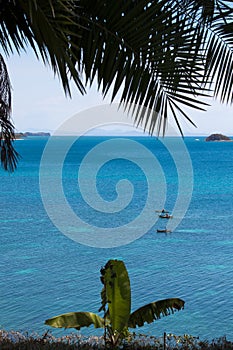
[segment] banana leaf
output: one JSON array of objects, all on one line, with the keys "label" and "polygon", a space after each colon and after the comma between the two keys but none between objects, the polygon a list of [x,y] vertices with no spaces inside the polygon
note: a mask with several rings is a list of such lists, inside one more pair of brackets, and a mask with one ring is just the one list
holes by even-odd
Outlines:
[{"label": "banana leaf", "polygon": [[153,302],[142,307],[136,310],[130,315],[128,325],[129,328],[134,328],[143,326],[146,323],[151,323],[155,320],[159,319],[162,316],[167,316],[174,313],[175,311],[183,309],[184,307],[185,302],[181,299],[177,298],[169,298],[171,299],[166,299]]},{"label": "banana leaf", "polygon": [[80,328],[84,327],[88,327],[93,324],[95,328],[100,328],[104,327],[104,319],[94,313],[88,312],[69,312],[71,313],[62,314],[51,318],[46,320],[44,324],[57,328],[74,328],[79,330]]},{"label": "banana leaf", "polygon": [[113,260],[109,260],[105,266],[104,283],[104,288],[106,293],[106,297],[108,304],[108,309],[109,319],[113,332],[117,331],[117,332],[121,333],[126,326],[127,328],[128,320],[130,315],[131,305],[131,295],[130,282],[127,270],[123,261]]}]

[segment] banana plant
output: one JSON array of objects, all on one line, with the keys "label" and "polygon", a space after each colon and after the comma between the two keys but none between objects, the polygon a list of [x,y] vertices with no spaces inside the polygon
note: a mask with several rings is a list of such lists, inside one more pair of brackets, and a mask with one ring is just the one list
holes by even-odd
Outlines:
[{"label": "banana plant", "polygon": [[101,292],[101,306],[99,310],[105,312],[103,317],[91,312],[73,312],[59,315],[46,320],[44,324],[57,328],[73,328],[78,329],[92,325],[96,328],[104,327],[105,343],[109,342],[112,347],[116,346],[129,335],[129,328],[134,328],[143,326],[146,323],[152,323],[153,321],[165,316],[169,315],[184,308],[185,303],[182,299],[176,298],[172,298],[155,301],[143,306],[131,313],[131,293],[130,282],[127,270],[123,261],[117,260],[109,260],[106,264],[100,271],[101,275],[100,279],[103,284],[103,288]]}]

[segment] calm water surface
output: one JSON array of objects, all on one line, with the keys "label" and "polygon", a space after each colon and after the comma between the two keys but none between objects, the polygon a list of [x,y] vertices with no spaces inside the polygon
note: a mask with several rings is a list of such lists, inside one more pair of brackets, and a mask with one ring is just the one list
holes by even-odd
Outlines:
[{"label": "calm water surface", "polygon": [[[233,142],[208,143],[202,138],[198,141],[191,137],[184,140],[192,161],[194,186],[190,205],[184,218],[171,235],[157,234],[155,229],[162,225],[158,222],[143,236],[130,244],[113,248],[95,248],[79,244],[63,235],[51,222],[42,204],[39,185],[39,169],[41,157],[47,138],[35,138],[16,141],[17,149],[22,156],[17,171],[10,175],[1,170],[0,249],[1,254],[0,265],[0,327],[8,330],[33,331],[41,333],[47,329],[44,325],[44,320],[58,314],[71,311],[86,311],[99,312],[101,284],[99,278],[99,269],[111,258],[124,259],[130,276],[132,291],[132,310],[149,302],[169,297],[179,297],[185,300],[185,309],[171,316],[163,318],[139,330],[152,335],[161,336],[164,331],[179,334],[187,333],[209,339],[226,335],[228,339],[233,340],[233,170]],[[105,164],[99,171],[97,178],[97,189],[105,201],[113,201],[116,197],[116,183],[123,178],[127,178],[134,186],[134,193],[130,205],[115,217],[117,224],[126,223],[139,214],[146,202],[147,190],[146,174],[131,161],[123,159],[116,159]],[[89,208],[81,197],[77,183],[78,168],[87,152],[106,138],[85,137],[72,147],[65,161],[63,178],[64,192],[69,203],[84,219],[97,226],[111,227],[114,220],[113,214],[99,213]],[[177,197],[178,179],[176,168],[172,159],[159,140],[141,137],[133,139],[141,143],[152,152],[161,165],[166,178],[167,190],[165,206],[172,211]],[[91,328],[81,332],[87,334],[98,332]],[[52,162],[47,170],[53,172]],[[135,158],[141,155],[135,154]]]}]

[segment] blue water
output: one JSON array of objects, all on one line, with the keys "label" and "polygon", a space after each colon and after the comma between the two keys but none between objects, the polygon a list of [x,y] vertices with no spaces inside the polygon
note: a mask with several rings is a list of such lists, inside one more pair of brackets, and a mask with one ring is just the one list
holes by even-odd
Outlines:
[{"label": "blue water", "polygon": [[[99,278],[99,269],[111,258],[123,259],[127,267],[131,281],[132,295],[132,310],[152,301],[169,297],[179,297],[185,300],[185,309],[175,314],[161,319],[138,330],[151,335],[161,336],[164,331],[179,334],[188,333],[208,340],[225,335],[229,340],[233,340],[233,154],[233,142],[208,143],[202,138],[198,141],[191,137],[184,140],[192,162],[193,176],[193,188],[190,205],[183,219],[171,234],[157,234],[155,230],[165,224],[159,220],[141,237],[128,244],[111,248],[101,248],[84,245],[70,239],[59,231],[48,216],[42,202],[39,183],[40,161],[47,139],[34,137],[16,142],[16,147],[21,156],[17,171],[10,175],[1,170],[0,249],[1,253],[0,266],[0,328],[41,333],[47,329],[44,325],[44,320],[58,314],[71,311],[88,311],[97,312],[100,305],[100,292],[102,287]],[[135,163],[140,157],[140,153],[130,153],[130,160],[117,157],[117,148],[112,156],[113,160],[109,161],[100,168],[96,180],[97,189],[104,200],[110,203],[117,198],[116,183],[123,178],[127,178],[134,186],[132,199],[125,209],[117,213],[106,213],[90,208],[80,194],[80,190],[77,180],[79,167],[88,151],[102,142],[111,138],[85,137],[74,144],[66,158],[63,169],[63,180],[64,194],[74,212],[92,225],[95,233],[94,226],[109,228],[129,223],[134,216],[138,216],[145,205],[148,193],[147,176]],[[159,140],[143,137],[130,139],[142,144],[151,151],[161,165],[167,187],[165,207],[173,211],[179,191],[179,170],[183,175],[187,169],[177,169],[174,163],[174,154],[170,154]],[[55,154],[47,168],[48,173],[53,174],[56,158]],[[100,333],[91,328],[82,332],[83,334]],[[152,206],[151,210],[157,219],[156,208]],[[64,137],[56,141],[64,142]],[[160,178],[154,182],[158,185]]]}]

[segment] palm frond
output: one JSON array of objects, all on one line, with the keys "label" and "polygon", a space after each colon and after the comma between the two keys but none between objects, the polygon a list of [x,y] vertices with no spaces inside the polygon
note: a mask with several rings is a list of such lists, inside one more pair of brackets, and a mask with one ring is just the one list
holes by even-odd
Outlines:
[{"label": "palm frond", "polygon": [[[175,2],[169,1],[163,1],[148,3],[148,1],[121,1],[115,2],[113,6],[103,0],[97,0],[94,5],[90,0],[80,1],[80,6],[76,11],[83,29],[77,47],[79,48],[74,55],[79,58],[79,63],[87,80],[91,85],[97,75],[98,85],[104,96],[112,89],[112,101],[120,91],[121,96],[120,103],[130,110],[138,112],[134,116],[136,125],[140,123],[146,115],[145,124],[149,125],[149,129],[151,133],[162,124],[164,131],[169,115],[173,116],[168,100],[175,99],[181,105],[199,109],[205,105],[195,97],[203,95],[202,77],[203,73],[203,33],[194,26],[195,18],[185,20],[185,14],[179,8]],[[179,113],[174,104],[176,117]],[[132,109],[134,103],[138,107]],[[209,93],[207,86],[205,91]]]},{"label": "palm frond", "polygon": [[[202,49],[204,53],[203,60],[204,58],[203,65],[204,69],[203,74],[203,85],[204,87],[208,86],[213,92],[213,94],[216,98],[220,98],[220,101],[226,103],[232,103],[233,99],[232,91],[233,75],[233,0],[227,1],[222,0],[212,1],[199,0],[197,1],[186,1],[185,3],[184,10],[189,18],[194,18],[194,26],[202,33],[199,37],[203,39]],[[181,7],[182,1],[178,1]]]},{"label": "palm frond", "polygon": [[[70,95],[70,80],[73,79],[81,93],[85,92],[84,86],[82,82],[78,71],[75,67],[70,49],[69,38],[71,25],[73,26],[74,17],[73,12],[73,1],[68,0],[62,1],[49,0],[17,1],[1,1],[0,22],[0,45],[7,56],[15,50],[19,53],[24,50],[29,46],[33,49],[38,58],[42,58],[43,62],[50,65],[54,72],[61,80],[66,94]],[[0,60],[0,124],[1,132],[0,137],[1,163],[5,170],[13,171],[16,167],[19,156],[13,146],[14,134],[14,124],[10,121],[11,111],[11,89],[10,82],[5,63],[1,55]],[[75,27],[78,29],[78,22]]]},{"label": "palm frond", "polygon": [[[19,54],[21,50],[26,50],[27,46],[31,46],[37,56],[42,58],[43,62],[50,65],[54,72],[61,79],[65,92],[70,95],[70,79],[74,80],[80,92],[84,94],[85,90],[78,71],[75,67],[70,49],[69,36],[74,23],[74,2],[70,0],[54,0],[26,1],[20,0],[18,1],[8,1],[1,4],[0,21],[0,43],[4,51],[8,55],[16,49]],[[76,21],[76,31],[72,33],[73,37],[79,36],[79,25]]]},{"label": "palm frond", "polygon": [[168,119],[173,118],[181,131],[179,117],[190,119],[183,109],[190,107],[198,110],[206,108],[207,104],[202,103],[200,97],[213,95],[226,103],[231,103],[233,99],[232,87],[233,81],[233,0],[163,0],[148,2],[148,0],[120,0],[113,2],[102,0],[49,0],[17,1],[9,0],[1,3],[0,20],[0,44],[7,55],[15,50],[19,53],[30,45],[37,56],[50,66],[60,78],[66,94],[71,95],[70,84],[71,79],[75,82],[80,93],[85,93],[85,85],[90,84],[97,80],[99,89],[105,97],[109,92],[113,101],[120,93],[120,102],[134,116],[136,125],[144,123],[150,132],[165,133]]},{"label": "palm frond", "polygon": [[214,79],[215,81],[214,95],[217,97],[219,96],[221,102],[232,103],[233,101],[232,85],[233,83],[233,22],[226,24],[214,25],[214,32],[211,32],[207,45],[206,76]]},{"label": "palm frond", "polygon": [[17,162],[19,156],[16,150],[14,149],[13,144],[15,136],[14,133],[14,127],[10,120],[11,114],[11,89],[10,82],[6,66],[2,55],[0,55],[0,146],[1,164],[4,169],[11,172],[15,170]]},{"label": "palm frond", "polygon": [[[78,44],[79,51],[75,53],[79,60],[79,65],[86,77],[86,81],[91,84],[97,76],[98,85],[104,96],[112,89],[112,101],[120,91],[120,101],[125,107],[130,109],[135,104],[131,111],[138,111],[134,116],[136,124],[146,116],[146,124],[151,123],[149,129],[152,133],[163,124],[162,131],[169,117],[174,117],[178,122],[180,115],[179,109],[187,106],[198,110],[203,109],[209,104],[204,104],[197,97],[222,94],[222,100],[228,101],[231,95],[232,75],[232,53],[222,50],[221,58],[216,61],[212,60],[217,66],[214,72],[206,55],[209,49],[208,58],[213,56],[207,45],[212,34],[216,41],[222,36],[216,25],[225,27],[224,41],[228,40],[228,51],[232,36],[229,26],[231,19],[231,1],[218,1],[190,0],[164,1],[150,2],[141,0],[135,1],[119,1],[111,4],[103,0],[97,0],[94,5],[90,0],[80,1],[80,5],[76,12],[83,29]],[[173,109],[169,108],[173,100]],[[224,69],[220,69],[223,63]],[[228,22],[228,32],[226,26]]]}]

